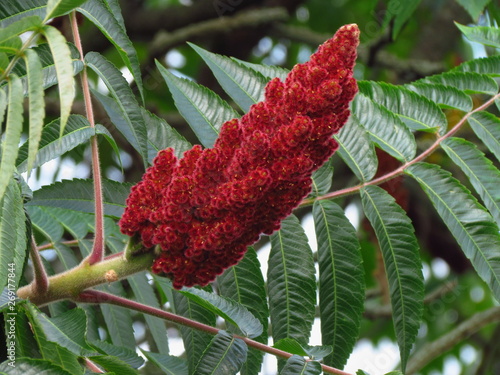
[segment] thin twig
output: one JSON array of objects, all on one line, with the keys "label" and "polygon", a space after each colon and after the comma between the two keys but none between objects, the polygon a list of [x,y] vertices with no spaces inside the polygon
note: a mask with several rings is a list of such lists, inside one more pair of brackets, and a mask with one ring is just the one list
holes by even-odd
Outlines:
[{"label": "thin twig", "polygon": [[[375,306],[366,306],[363,314],[366,319],[374,320],[384,318],[391,318],[393,314],[391,304],[382,304]],[[445,295],[450,292],[459,284],[455,281],[450,281],[452,282],[447,282],[434,290],[425,296],[423,303],[427,305],[441,298]]]},{"label": "thin twig", "polygon": [[[37,246],[35,250],[40,251],[49,249],[53,249],[55,246],[55,244],[51,242],[44,245]],[[79,240],[67,240],[69,241],[64,241],[60,243],[63,245],[70,246],[77,245],[79,242]]]},{"label": "thin twig", "polygon": [[[215,335],[220,331],[218,328],[203,324],[187,318],[156,308],[149,306],[111,294],[95,290],[89,290],[81,293],[73,299],[75,302],[96,304],[101,303],[106,303],[116,305],[154,316],[188,327]],[[290,358],[293,354],[274,348],[242,336],[234,335],[234,337],[243,340],[248,346],[284,359]],[[341,375],[353,375],[351,374],[322,364],[322,369],[325,373]]]},{"label": "thin twig", "polygon": [[421,369],[432,360],[454,347],[455,345],[479,330],[483,327],[489,324],[500,321],[500,307],[497,306],[476,314],[467,320],[458,325],[456,328],[442,336],[438,339],[424,346],[418,351],[412,355],[408,363],[405,374],[410,375],[415,373]]},{"label": "thin twig", "polygon": [[[384,50],[378,50],[375,56],[375,61],[377,65],[399,73],[415,72],[418,76],[427,76],[441,72],[446,69],[444,63],[418,59],[400,59],[393,54]],[[285,38],[307,44],[315,48],[331,37],[331,33],[318,33],[306,27],[279,23],[273,25],[270,31],[271,35],[281,38]],[[360,60],[366,63],[369,58],[369,53],[373,45],[380,43],[379,38],[363,43],[358,47],[358,55]],[[363,36],[363,29],[360,35]]]},{"label": "thin twig", "polygon": [[173,47],[193,39],[201,36],[205,38],[218,34],[231,32],[232,30],[244,27],[256,27],[275,22],[284,21],[289,18],[288,11],[280,6],[275,8],[271,8],[243,11],[233,16],[225,16],[205,21],[190,25],[172,32],[168,32],[163,30],[159,31],[151,42],[149,48],[151,57],[156,57],[167,51]]},{"label": "thin twig", "polygon": [[315,198],[305,199],[301,202],[300,206],[306,206],[312,204],[317,200],[334,199],[349,195],[356,193],[364,187],[372,185],[378,185],[394,178],[404,173],[405,169],[425,159],[437,149],[443,141],[456,133],[466,122],[471,115],[485,109],[494,103],[500,97],[500,93],[494,96],[480,106],[469,112],[451,129],[447,133],[442,136],[438,137],[436,141],[426,150],[417,157],[412,160],[407,162],[391,172],[370,181],[351,187],[335,191]]},{"label": "thin twig", "polygon": [[[94,185],[95,221],[95,233],[93,247],[92,251],[87,260],[90,265],[102,261],[104,254],[104,215],[102,191],[102,185],[99,154],[97,136],[95,135],[91,137],[92,172]],[[81,80],[86,112],[86,116],[92,128],[96,127],[93,112],[93,107],[89,88],[87,70],[85,64],[81,74]],[[71,24],[74,41],[80,55],[80,59],[84,62],[84,55],[75,11],[70,13]]]}]

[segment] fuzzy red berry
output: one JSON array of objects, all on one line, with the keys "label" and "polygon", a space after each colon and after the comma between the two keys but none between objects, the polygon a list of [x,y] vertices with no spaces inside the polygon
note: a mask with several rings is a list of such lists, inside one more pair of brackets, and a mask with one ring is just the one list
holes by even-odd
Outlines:
[{"label": "fuzzy red berry", "polygon": [[296,65],[283,83],[278,77],[270,81],[265,88],[265,100],[252,106],[241,119],[234,119],[224,123],[213,148],[207,149],[195,146],[178,161],[171,149],[161,150],[138,184],[133,187],[127,201],[127,207],[119,223],[122,232],[131,236],[139,234],[145,247],[159,245],[162,251],[152,266],[152,272],[172,278],[174,288],[207,284],[229,267],[235,264],[244,256],[247,247],[256,241],[262,233],[269,234],[278,229],[281,223],[311,190],[311,176],[339,147],[332,137],[347,121],[349,114],[349,104],[358,90],[353,71],[359,37],[357,25],[346,25],[338,30],[334,37],[323,44],[307,63]]}]

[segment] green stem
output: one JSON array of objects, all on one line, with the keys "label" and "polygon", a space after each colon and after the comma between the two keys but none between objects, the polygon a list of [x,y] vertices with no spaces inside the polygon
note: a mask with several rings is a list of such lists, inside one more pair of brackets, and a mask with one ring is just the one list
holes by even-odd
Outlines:
[{"label": "green stem", "polygon": [[67,271],[48,278],[48,287],[44,293],[37,289],[36,280],[26,286],[21,288],[17,291],[17,295],[23,299],[27,299],[38,306],[45,305],[51,302],[63,299],[71,299],[76,297],[86,289],[102,284],[113,282],[149,268],[150,268],[155,257],[154,252],[140,253],[128,260],[124,256],[111,258],[92,265],[85,261],[74,268]]},{"label": "green stem", "polygon": [[17,64],[19,60],[23,57],[24,53],[24,51],[28,49],[32,44],[38,38],[40,29],[38,29],[31,34],[22,45],[20,49],[17,53],[11,60],[6,68],[2,74],[0,74],[0,82],[8,78],[8,77],[13,69]]},{"label": "green stem", "polygon": [[[87,260],[90,265],[101,261],[104,256],[105,241],[104,234],[104,215],[102,187],[99,152],[98,147],[97,136],[92,136],[90,141],[91,143],[92,169],[92,173],[94,185],[95,223],[95,231],[93,249]],[[87,70],[85,64],[81,74],[81,82],[85,105],[86,115],[91,127],[95,127],[94,115],[88,80]],[[70,15],[71,24],[74,41],[80,55],[80,59],[84,62],[84,57],[75,10]]]},{"label": "green stem", "polygon": [[[218,328],[207,325],[166,311],[139,303],[128,299],[104,292],[93,290],[83,292],[79,295],[73,298],[75,302],[96,304],[105,303],[123,307],[160,318],[166,320],[204,332],[215,335],[220,331]],[[294,354],[277,349],[242,336],[235,335],[233,336],[245,342],[248,346],[267,353],[286,359],[290,358]],[[340,375],[352,375],[352,374],[321,364],[324,373]]]},{"label": "green stem", "polygon": [[[49,249],[53,249],[55,245],[55,244],[51,242],[44,245],[37,246],[36,249],[37,251],[41,251]],[[60,244],[68,246],[78,245],[79,241],[80,240],[69,240],[67,241],[61,241]]]},{"label": "green stem", "polygon": [[491,98],[483,104],[467,114],[451,129],[447,133],[440,137],[426,150],[417,157],[412,160],[405,163],[393,171],[375,179],[360,184],[355,186],[335,191],[315,198],[305,199],[301,202],[300,206],[305,206],[313,204],[315,200],[334,199],[349,195],[356,193],[363,188],[370,185],[379,185],[404,173],[405,169],[418,162],[422,161],[435,151],[440,145],[442,141],[454,135],[467,121],[470,116],[475,113],[483,110],[493,104],[496,100],[500,98],[500,93]]}]

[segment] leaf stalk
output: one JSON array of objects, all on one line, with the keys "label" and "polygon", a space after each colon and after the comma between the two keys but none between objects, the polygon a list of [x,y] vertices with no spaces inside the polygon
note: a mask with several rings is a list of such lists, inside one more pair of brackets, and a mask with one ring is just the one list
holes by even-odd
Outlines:
[{"label": "leaf stalk", "polygon": [[[97,136],[95,135],[90,138],[91,146],[92,171],[94,186],[95,218],[95,228],[94,241],[92,251],[86,261],[91,265],[101,261],[104,256],[105,241],[104,234],[104,212],[103,203],[102,184],[99,152],[98,147]],[[94,114],[88,79],[87,69],[85,63],[81,75],[81,82],[84,99],[86,115],[92,129],[95,127],[95,123]],[[84,55],[75,11],[70,12],[71,27],[75,44],[79,52],[81,61],[84,62]]]},{"label": "leaf stalk", "polygon": [[495,103],[496,100],[500,98],[500,93],[497,94],[478,107],[464,115],[456,125],[445,134],[437,138],[435,142],[418,156],[411,160],[403,164],[398,168],[384,175],[370,181],[365,182],[358,185],[336,191],[320,196],[303,200],[299,207],[311,205],[317,200],[334,199],[354,194],[366,187],[372,185],[379,185],[404,173],[405,169],[425,159],[437,149],[444,140],[454,135],[467,122],[468,118],[475,113],[483,110]]},{"label": "leaf stalk", "polygon": [[[105,303],[123,307],[160,318],[166,320],[191,328],[214,335],[219,333],[219,329],[178,315],[156,308],[133,301],[128,299],[104,292],[95,290],[89,290],[81,293],[72,299],[76,302],[96,304]],[[236,338],[240,339],[245,342],[248,346],[284,359],[290,358],[293,354],[282,350],[277,349],[242,336],[236,335],[232,335]],[[326,373],[340,375],[353,375],[335,368],[321,364],[322,370]]]}]

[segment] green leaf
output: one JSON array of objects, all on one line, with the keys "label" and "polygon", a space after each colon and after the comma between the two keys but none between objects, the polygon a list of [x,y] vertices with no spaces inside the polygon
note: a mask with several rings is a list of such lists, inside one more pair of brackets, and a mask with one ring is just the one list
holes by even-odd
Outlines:
[{"label": "green leaf", "polygon": [[8,361],[3,362],[0,366],[0,371],[2,374],[13,375],[75,375],[63,369],[52,362],[47,360],[27,358],[18,358],[15,363],[15,367],[10,366]]},{"label": "green leaf", "polygon": [[333,136],[339,144],[338,154],[360,181],[368,181],[373,178],[377,170],[378,164],[378,160],[376,156],[375,150],[367,132],[361,125],[357,117],[352,113],[347,123],[343,126],[338,134]]},{"label": "green leaf", "polygon": [[263,100],[264,96],[264,88],[268,80],[258,72],[246,67],[235,61],[227,57],[212,53],[201,48],[191,43],[188,43],[203,59],[209,67],[222,87],[244,112],[248,112],[251,105]]},{"label": "green leaf", "polygon": [[[23,266],[26,255],[26,227],[25,222],[26,218],[21,197],[21,192],[19,186],[14,179],[10,178],[5,194],[0,200],[0,262],[3,266],[0,269],[0,291],[8,284],[8,288],[15,289],[22,275]],[[14,271],[14,278],[8,274]],[[11,285],[14,281],[15,285]]]},{"label": "green leaf", "polygon": [[242,65],[251,69],[256,72],[262,74],[266,79],[270,80],[277,77],[284,81],[288,75],[289,70],[283,68],[278,66],[272,66],[264,64],[256,64],[245,61],[232,57],[231,59]]},{"label": "green leaf", "polygon": [[148,145],[146,125],[140,108],[128,83],[117,68],[101,55],[95,52],[90,52],[85,57],[85,61],[90,68],[101,78],[110,92],[113,99],[113,107],[109,106],[111,99],[93,90],[94,95],[100,100],[113,123],[124,136],[127,140],[139,153],[143,157],[144,163],[146,163],[148,152]]},{"label": "green leaf", "polygon": [[[184,344],[188,361],[189,373],[192,374],[195,370],[196,365],[207,347],[210,345],[212,339],[212,335],[201,331],[182,326],[180,329]],[[173,293],[171,299],[169,299],[175,313],[188,318],[208,325],[215,326],[216,318],[214,314],[203,307],[199,305],[180,293]],[[158,276],[156,280],[160,279]]]},{"label": "green leaf", "polygon": [[[156,308],[160,308],[157,297],[155,295],[151,285],[150,286],[145,275],[142,273],[140,274],[136,274],[129,277],[127,279],[133,291],[137,302]],[[144,318],[146,322],[150,332],[153,337],[160,354],[169,354],[169,347],[166,327],[165,325],[165,321],[157,317],[152,316],[148,314],[144,314]]]},{"label": "green leaf", "polygon": [[57,254],[59,259],[61,262],[65,270],[67,270],[77,266],[79,262],[72,249],[69,247],[61,243],[54,243],[53,247]]},{"label": "green leaf", "polygon": [[41,348],[42,357],[56,364],[73,375],[83,375],[83,369],[78,361],[78,357],[65,348],[59,345],[49,341],[47,341],[42,331],[38,327],[33,329],[36,333],[36,338],[39,348]]},{"label": "green leaf", "polygon": [[322,200],[314,203],[313,210],[318,248],[318,259],[320,276],[319,281],[319,302],[321,322],[322,344],[333,346],[333,354],[325,358],[325,363],[337,368],[342,368],[345,364],[351,353],[358,337],[364,304],[365,290],[364,270],[362,263],[361,249],[355,229],[346,217],[343,209],[332,201]]},{"label": "green leaf", "polygon": [[262,334],[263,328],[261,323],[243,306],[227,298],[195,288],[187,288],[185,287],[179,292],[195,302],[223,318],[240,329],[244,335],[251,338],[256,337]]},{"label": "green leaf", "polygon": [[[89,213],[94,213],[93,181],[89,179],[74,179],[72,180],[65,180],[43,187],[35,192],[32,200],[25,204],[29,206],[43,206],[56,207]],[[116,218],[120,218],[125,207],[125,201],[129,194],[131,185],[126,183],[121,183],[111,180],[103,179],[102,183],[105,215]]]},{"label": "green leaf", "polygon": [[448,155],[463,171],[481,198],[498,225],[500,226],[500,172],[488,158],[472,143],[460,138],[448,138],[441,143],[441,147],[445,150]]},{"label": "green leaf", "polygon": [[11,55],[14,55],[20,51],[22,47],[22,41],[20,37],[16,35],[14,35],[9,39],[2,44],[0,44],[0,50],[3,54],[4,53]]},{"label": "green leaf", "polygon": [[465,72],[472,72],[489,75],[493,77],[497,77],[500,76],[500,55],[493,56],[480,58],[465,62],[454,68],[452,71]]},{"label": "green leaf", "polygon": [[[2,151],[0,163],[0,199],[2,198],[15,170],[15,162],[18,152],[18,146],[20,141],[23,124],[23,104],[22,85],[20,80],[16,75],[11,75],[8,85],[9,90],[8,99],[7,120],[6,118],[4,137],[1,148]],[[2,114],[4,113],[5,103],[3,91],[0,90],[0,120],[4,120]]]},{"label": "green leaf", "polygon": [[[11,304],[9,307],[9,312],[10,313],[4,313],[4,320],[6,323],[6,329],[5,331],[8,335],[12,333],[10,327],[15,327],[15,357],[36,357],[40,356],[36,340],[32,331],[28,318],[24,309],[24,304],[19,300],[14,302],[15,306]],[[10,343],[6,342],[9,347]],[[12,291],[13,295],[16,292]],[[8,314],[11,313],[16,315]]]},{"label": "green leaf", "polygon": [[[123,307],[106,304],[101,304],[100,307],[110,339],[113,345],[126,348],[130,350],[135,350],[136,346],[136,342],[134,336],[133,321],[131,315],[131,311],[128,309]],[[120,283],[113,283],[111,284],[99,286],[98,289],[109,293],[125,297],[125,291]]]},{"label": "green leaf", "polygon": [[353,112],[359,122],[368,132],[373,141],[377,143],[379,147],[400,161],[409,161],[415,156],[416,150],[416,143],[414,137],[410,131],[397,116],[382,106],[372,101],[366,96],[362,94],[358,94],[353,102]]},{"label": "green leaf", "polygon": [[410,129],[415,130],[428,131],[432,132],[436,131],[442,135],[446,131],[447,125],[446,117],[437,105],[428,99],[403,87],[380,82],[362,81],[358,81],[359,91],[370,98],[376,103],[385,107],[389,110],[397,114],[401,119]]},{"label": "green leaf", "polygon": [[289,353],[298,355],[303,357],[307,356],[312,359],[321,360],[326,356],[332,353],[333,348],[330,346],[315,346],[303,345],[299,344],[296,340],[288,338],[280,340],[273,345],[273,347],[287,352]]},{"label": "green leaf", "polygon": [[206,88],[186,79],[177,77],[170,72],[156,60],[156,65],[168,86],[173,96],[176,106],[181,114],[186,120],[202,144],[206,147],[213,147],[223,123],[234,118],[239,118],[238,113],[234,110],[216,94]]},{"label": "green leaf", "polygon": [[282,375],[298,375],[296,374],[305,375],[317,375],[322,373],[321,363],[314,361],[306,361],[304,358],[297,355],[294,355],[288,359],[285,365],[282,369],[279,374]]},{"label": "green leaf", "polygon": [[64,37],[59,30],[51,26],[47,25],[43,29],[43,33],[47,40],[53,57],[56,71],[59,91],[60,103],[60,111],[61,135],[63,131],[71,111],[72,104],[75,96],[75,85],[73,77],[73,67],[70,48],[69,48]]},{"label": "green leaf", "polygon": [[0,28],[0,45],[6,52],[15,54],[22,46],[22,41],[18,36],[23,33],[29,31],[34,30],[42,25],[40,17],[36,16],[27,16],[16,21],[4,28]]},{"label": "green leaf", "polygon": [[138,368],[144,364],[144,359],[141,357],[133,350],[123,347],[116,346],[105,341],[96,340],[89,343],[100,352],[107,355],[116,357],[129,365],[134,368]]},{"label": "green leaf", "polygon": [[127,35],[123,22],[119,5],[117,1],[93,0],[88,0],[80,7],[76,9],[88,19],[95,24],[103,34],[115,47],[126,66],[131,73],[137,86],[143,102],[144,102],[144,93],[141,73],[137,53],[131,41]]},{"label": "green leaf", "polygon": [[[50,48],[48,43],[44,43],[29,49],[36,52],[42,64],[42,86],[44,90],[58,83],[57,78],[56,69]],[[23,81],[23,86],[25,89],[24,93],[26,97],[28,94],[27,72],[24,60],[20,60],[14,67],[12,71],[20,77]],[[73,69],[73,76],[83,70],[83,62],[79,60],[78,52],[75,46],[70,43],[66,43],[71,52]]]},{"label": "green leaf", "polygon": [[113,356],[99,355],[101,356],[90,356],[89,359],[93,362],[97,363],[99,365],[105,370],[109,372],[113,372],[117,374],[124,375],[138,375],[139,373],[138,371],[131,367],[125,362]]},{"label": "green leaf", "polygon": [[[64,229],[70,233],[73,238],[78,239],[83,239],[88,233],[91,227],[94,223],[94,218],[92,215],[70,210],[63,209],[54,207],[43,207],[43,210],[52,216]],[[31,206],[25,208],[29,211],[31,208]]]},{"label": "green leaf", "polygon": [[61,224],[57,222],[53,216],[48,213],[44,211],[42,207],[31,206],[26,208],[32,223],[33,227],[45,237],[49,242],[54,243],[60,240],[64,234],[64,230]]},{"label": "green leaf", "polygon": [[455,21],[455,24],[460,30],[470,41],[475,42],[496,48],[500,48],[500,31],[497,27],[479,26],[470,27],[468,26],[462,25]]},{"label": "green leaf", "polygon": [[4,119],[6,108],[7,110],[7,95],[5,91],[4,90],[0,90],[0,123],[4,124]]},{"label": "green leaf", "polygon": [[[51,160],[56,158],[62,155],[68,151],[88,141],[91,136],[95,135],[95,129],[91,127],[88,121],[85,117],[78,115],[70,115],[62,136],[60,136],[60,120],[56,119],[44,127],[41,136],[38,152],[32,166],[36,168]],[[16,163],[18,172],[22,173],[28,170],[28,159],[30,155],[31,142],[27,141],[19,150],[19,154]]]},{"label": "green leaf", "polygon": [[46,12],[46,6],[47,0],[18,0],[16,1],[4,1],[0,3],[0,28],[5,28],[9,25],[18,20],[26,18],[37,15],[41,19],[45,16]]},{"label": "green leaf", "polygon": [[248,348],[244,341],[234,337],[228,333],[221,330],[214,338],[198,363],[195,372],[198,375],[225,375],[236,374],[246,360]]},{"label": "green leaf", "polygon": [[106,3],[108,7],[111,11],[111,13],[118,22],[123,29],[125,30],[125,24],[120,6],[120,4],[119,0],[107,0]]},{"label": "green leaf", "polygon": [[498,85],[493,78],[487,75],[471,72],[450,71],[445,73],[428,77],[422,80],[425,82],[430,83],[436,83],[457,88],[469,94],[483,93],[489,95],[495,95],[498,91]]},{"label": "green leaf", "polygon": [[496,157],[500,162],[500,119],[494,115],[488,112],[480,111],[481,112],[476,112],[471,115],[468,120],[471,127],[475,133]]},{"label": "green leaf", "polygon": [[361,190],[361,194],[364,211],[373,228],[378,239],[383,258],[390,291],[394,325],[401,356],[401,368],[405,370],[411,348],[416,338],[420,324],[423,312],[424,282],[422,272],[422,264],[418,252],[419,248],[412,224],[404,211],[386,191],[377,186],[367,186]]},{"label": "green leaf", "polygon": [[429,99],[445,108],[452,108],[467,112],[471,111],[473,107],[472,98],[462,91],[452,86],[447,86],[437,83],[429,84],[431,83],[416,82],[411,84],[406,85],[407,88]]},{"label": "green leaf", "polygon": [[478,19],[481,14],[485,9],[485,8],[491,0],[456,0],[471,16],[475,21],[478,20]]},{"label": "green leaf", "polygon": [[147,127],[148,147],[148,161],[150,164],[158,152],[168,147],[172,147],[175,151],[174,153],[179,159],[183,154],[184,152],[192,147],[189,142],[163,119],[151,113],[145,109],[141,108],[143,117]]},{"label": "green leaf", "polygon": [[[49,340],[47,336],[45,327],[40,323],[39,317],[42,313],[34,306],[29,304],[25,304],[25,310],[30,321],[31,328],[35,336],[41,354],[43,358],[51,361],[73,374],[78,375],[83,373],[83,369],[78,361],[78,356],[62,346]],[[52,334],[57,333],[57,327],[54,329],[50,326],[48,329]],[[65,334],[62,334],[57,337],[64,341],[61,337]]]},{"label": "green leaf", "polygon": [[314,263],[312,253],[307,238],[299,221],[295,216],[291,215],[282,222],[281,229],[270,236],[271,250],[269,257],[267,279],[272,335],[275,342],[283,338],[292,338],[303,344],[307,344],[315,314],[316,290],[316,283]]},{"label": "green leaf", "polygon": [[6,53],[4,52],[0,52],[0,74],[4,74],[4,73],[10,62],[8,57]]},{"label": "green leaf", "polygon": [[99,136],[103,136],[112,148],[119,162],[119,163],[121,167],[121,161],[120,150],[115,140],[109,130],[104,126],[100,124],[96,124],[94,128],[95,130],[95,134]]},{"label": "green leaf", "polygon": [[51,19],[51,18],[55,18],[64,15],[68,13],[86,1],[87,0],[48,0],[47,2],[46,15],[44,21],[44,23]]},{"label": "green leaf", "polygon": [[[262,334],[253,340],[263,343],[267,343],[268,320],[269,314],[264,280],[257,255],[254,249],[250,247],[242,260],[236,265],[226,270],[217,280],[218,287],[220,294],[235,301],[248,309],[260,322],[263,328]],[[260,371],[263,358],[263,352],[250,348],[248,354],[248,358],[241,370],[242,375],[257,375]]]},{"label": "green leaf", "polygon": [[36,324],[42,329],[47,339],[52,342],[60,345],[78,356],[91,355],[93,350],[86,341],[85,336],[87,324],[86,315],[82,309],[78,308],[70,310],[63,314],[49,319],[45,314],[36,309],[32,305],[29,308]]},{"label": "green leaf", "polygon": [[188,367],[186,361],[178,357],[174,356],[164,355],[156,353],[146,351],[141,349],[141,351],[148,360],[156,365],[164,374],[169,375],[188,375]]},{"label": "green leaf", "polygon": [[496,299],[500,302],[500,257],[498,253],[500,246],[500,236],[498,228],[492,218],[463,185],[457,180],[453,178],[449,172],[442,170],[439,166],[425,163],[418,163],[406,169],[406,173],[416,179],[428,196],[439,214],[461,247],[465,255],[469,258],[477,273],[488,285]]},{"label": "green leaf", "polygon": [[404,4],[399,1],[401,0],[390,0],[387,6],[386,19],[383,23],[386,23],[391,20],[393,20],[392,37],[393,41],[397,37],[404,25],[412,15],[415,11],[419,4],[421,0],[408,0],[404,2]]},{"label": "green leaf", "polygon": [[28,87],[29,105],[29,145],[27,163],[28,179],[33,166],[38,149],[43,127],[45,114],[45,109],[43,85],[42,72],[42,65],[36,52],[30,49],[25,52]]},{"label": "green leaf", "polygon": [[313,173],[312,178],[313,182],[311,195],[316,196],[324,195],[330,190],[332,183],[332,179],[334,170],[331,159],[327,160],[320,168]]}]

